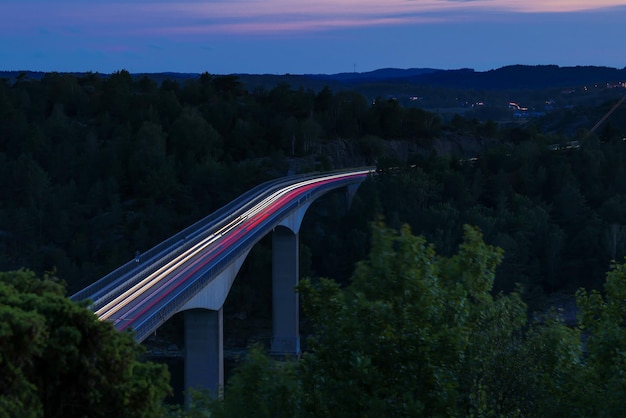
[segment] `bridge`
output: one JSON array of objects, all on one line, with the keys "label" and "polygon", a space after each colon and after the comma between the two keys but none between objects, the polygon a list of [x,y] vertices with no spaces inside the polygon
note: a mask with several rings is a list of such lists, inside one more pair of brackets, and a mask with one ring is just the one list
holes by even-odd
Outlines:
[{"label": "bridge", "polygon": [[182,312],[184,316],[185,338],[185,388],[188,397],[189,388],[208,389],[215,394],[224,385],[223,352],[223,305],[239,270],[253,246],[268,234],[272,233],[272,332],[271,353],[297,356],[300,352],[298,298],[294,288],[298,282],[298,236],[301,223],[306,211],[316,199],[332,190],[345,188],[350,200],[359,186],[375,170],[370,167],[358,169],[286,177],[264,183],[250,190],[217,211],[131,260],[103,278],[70,297],[73,301],[91,300],[90,307],[102,321],[109,321],[120,331],[132,329],[138,342],[144,340],[175,314]]}]

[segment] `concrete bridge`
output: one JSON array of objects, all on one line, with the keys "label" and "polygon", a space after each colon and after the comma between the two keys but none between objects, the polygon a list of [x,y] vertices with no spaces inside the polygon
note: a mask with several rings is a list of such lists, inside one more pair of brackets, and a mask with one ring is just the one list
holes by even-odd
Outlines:
[{"label": "concrete bridge", "polygon": [[140,343],[176,313],[182,312],[184,316],[185,352],[185,388],[188,397],[189,389],[207,389],[216,394],[224,385],[223,344],[223,306],[236,276],[252,247],[266,235],[272,233],[272,259],[273,335],[271,345],[271,353],[297,356],[300,352],[298,296],[294,290],[299,278],[298,263],[299,230],[306,211],[316,199],[329,191],[344,188],[349,201],[361,183],[374,171],[372,167],[358,169],[287,177],[265,183],[249,191],[217,211],[125,264],[113,272],[72,296],[72,300],[92,300],[91,308],[101,320],[111,321],[119,331],[132,329]]}]

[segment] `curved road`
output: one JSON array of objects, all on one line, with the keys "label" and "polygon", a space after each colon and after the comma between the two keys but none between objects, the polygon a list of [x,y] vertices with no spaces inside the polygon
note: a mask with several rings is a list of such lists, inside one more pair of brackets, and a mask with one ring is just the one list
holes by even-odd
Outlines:
[{"label": "curved road", "polygon": [[135,271],[93,292],[86,298],[93,301],[92,308],[101,320],[111,321],[118,330],[150,328],[138,334],[136,339],[143,340],[154,328],[155,317],[161,324],[175,312],[172,304],[182,305],[180,298],[191,299],[190,289],[202,278],[213,277],[222,270],[234,259],[252,246],[300,204],[301,200],[335,188],[363,181],[374,169],[366,169],[319,175],[309,177],[287,178],[282,182],[274,182],[251,198],[241,204],[229,214],[225,215],[192,239],[184,238],[161,259],[142,266],[139,272]]}]

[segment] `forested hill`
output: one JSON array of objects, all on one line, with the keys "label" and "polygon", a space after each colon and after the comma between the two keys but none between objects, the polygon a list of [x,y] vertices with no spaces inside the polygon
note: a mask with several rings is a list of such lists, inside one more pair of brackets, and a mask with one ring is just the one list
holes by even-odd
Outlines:
[{"label": "forested hill", "polygon": [[[81,307],[73,306],[46,271],[67,281],[69,294],[98,279],[164,239],[185,228],[261,182],[294,173],[376,164],[378,173],[362,183],[348,208],[344,192],[329,192],[309,207],[299,232],[299,272],[304,278],[299,289],[303,302],[302,336],[313,325],[314,336],[302,361],[272,366],[263,360],[240,374],[225,398],[241,411],[210,416],[257,416],[260,410],[274,416],[473,416],[620,416],[624,405],[626,334],[623,326],[626,266],[610,267],[626,257],[626,106],[617,106],[625,92],[624,85],[589,87],[583,83],[565,91],[499,92],[486,98],[482,91],[404,88],[409,107],[384,84],[366,95],[343,80],[336,89],[323,79],[321,89],[305,88],[274,75],[271,84],[251,88],[243,75],[134,75],[121,71],[111,74],[19,73],[0,78],[0,272],[0,303],[4,321],[0,336],[0,377],[2,416],[96,416],[122,410],[129,416],[160,416],[155,404],[166,390],[163,369],[136,365],[131,334],[119,334]],[[271,318],[271,240],[268,236],[251,249],[224,306],[224,318]],[[527,322],[526,307],[543,312],[552,293],[571,294],[580,287],[601,289],[606,275],[607,303],[598,293],[579,292],[580,323],[571,328],[542,314]],[[610,110],[615,112],[593,133],[589,129]],[[43,281],[27,271],[9,272],[23,267],[43,274]],[[436,71],[412,77],[440,77]],[[444,113],[440,105],[457,105]]]},{"label": "forested hill", "polygon": [[[268,87],[281,83],[287,83],[294,86],[317,90],[329,86],[335,89],[348,88],[358,89],[360,85],[375,84],[406,84],[410,85],[466,89],[506,90],[547,89],[622,82],[626,82],[626,68],[620,69],[608,67],[589,66],[562,67],[554,65],[513,65],[487,71],[478,71],[468,68],[449,70],[426,68],[411,68],[407,69],[385,68],[367,72],[351,72],[331,74],[235,74],[246,87],[263,86]],[[166,72],[164,73],[138,73],[133,76],[140,77],[146,75],[158,82],[165,80],[175,80],[182,81],[200,76],[199,74]],[[27,71],[0,71],[0,77],[15,81],[19,76],[31,79],[41,79],[46,73]],[[84,76],[86,73],[72,73],[77,76]],[[99,76],[107,77],[107,73]]]},{"label": "forested hill", "polygon": [[[260,182],[292,173],[373,164],[398,170],[382,170],[376,180],[362,186],[349,215],[338,204],[307,215],[314,223],[302,227],[302,274],[347,279],[356,263],[367,254],[368,224],[382,215],[394,229],[406,223],[433,243],[442,254],[450,254],[461,239],[463,223],[481,227],[488,243],[504,248],[506,256],[497,274],[496,289],[509,291],[519,282],[536,294],[599,285],[612,259],[622,259],[626,252],[626,125],[626,110],[622,105],[592,136],[585,133],[624,95],[624,88],[583,90],[557,98],[542,118],[517,118],[505,99],[501,107],[473,106],[446,115],[414,106],[406,107],[394,97],[368,98],[356,90],[306,89],[282,83],[266,88],[248,89],[240,76],[204,74],[188,78],[139,76],[122,71],[110,75],[26,74],[0,81],[0,271],[25,267],[42,272],[56,269],[73,292],[97,279],[147,249],[208,214]],[[252,255],[250,265],[265,264],[267,257]],[[442,97],[441,90],[434,89],[431,98]],[[541,93],[537,105],[545,103]]]},{"label": "forested hill", "polygon": [[374,71],[369,73],[356,74],[352,77],[348,74],[338,74],[334,76],[311,76],[315,78],[320,78],[355,83],[378,82],[399,83],[438,87],[465,89],[509,90],[547,89],[610,83],[626,81],[626,68],[620,70],[615,68],[586,66],[568,67],[561,67],[554,65],[513,65],[494,70],[484,71],[475,71],[471,69],[443,70],[421,69],[398,70],[394,69]]}]

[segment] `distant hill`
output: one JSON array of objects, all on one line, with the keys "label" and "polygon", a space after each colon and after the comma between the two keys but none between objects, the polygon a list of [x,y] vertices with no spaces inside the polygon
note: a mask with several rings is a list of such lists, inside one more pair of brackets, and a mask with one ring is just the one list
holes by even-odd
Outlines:
[{"label": "distant hill", "polygon": [[[318,90],[325,86],[337,90],[349,88],[359,89],[368,84],[406,85],[450,88],[466,90],[534,90],[622,82],[626,82],[626,68],[620,69],[596,66],[561,67],[554,65],[510,65],[498,69],[481,72],[469,68],[450,70],[426,68],[413,68],[407,69],[385,68],[367,72],[340,73],[334,74],[286,74],[282,75],[268,74],[235,74],[248,89],[259,87],[270,88],[279,83],[287,83],[296,88],[300,87]],[[144,73],[132,74],[137,77],[146,75],[158,82],[168,79],[184,81],[186,79],[197,77],[201,74],[189,73],[161,72],[163,73]],[[41,79],[46,73],[29,71],[0,71],[0,78],[8,79],[12,82],[18,78]],[[87,73],[71,73],[80,77]],[[104,77],[109,74],[99,74]]]},{"label": "distant hill", "polygon": [[523,65],[514,65],[484,72],[477,72],[471,69],[451,70],[444,70],[416,75],[408,75],[404,78],[396,77],[394,80],[412,84],[418,84],[436,87],[443,87],[463,89],[512,90],[563,88],[573,86],[603,84],[622,81],[626,81],[626,68],[620,70],[615,68],[592,66],[561,67],[554,65],[528,66]]},{"label": "distant hill", "polygon": [[383,81],[387,81],[401,79],[405,79],[411,77],[418,77],[442,71],[438,69],[422,68],[401,69],[393,68],[385,68],[368,72],[360,73],[354,72],[350,73],[326,74],[306,74],[304,76],[310,79],[339,81],[344,82],[360,82]]},{"label": "distant hill", "polygon": [[596,66],[561,67],[554,65],[529,66],[525,65],[512,65],[493,70],[481,72],[469,68],[450,70],[423,68],[400,69],[390,68],[361,73],[315,74],[293,75],[263,75],[237,74],[245,85],[261,85],[266,87],[270,84],[284,82],[297,87],[311,88],[315,90],[327,85],[332,89],[353,88],[360,90],[368,85],[375,84],[421,86],[466,90],[538,90],[568,88],[568,87],[622,82],[626,82],[626,68],[620,69]]}]

